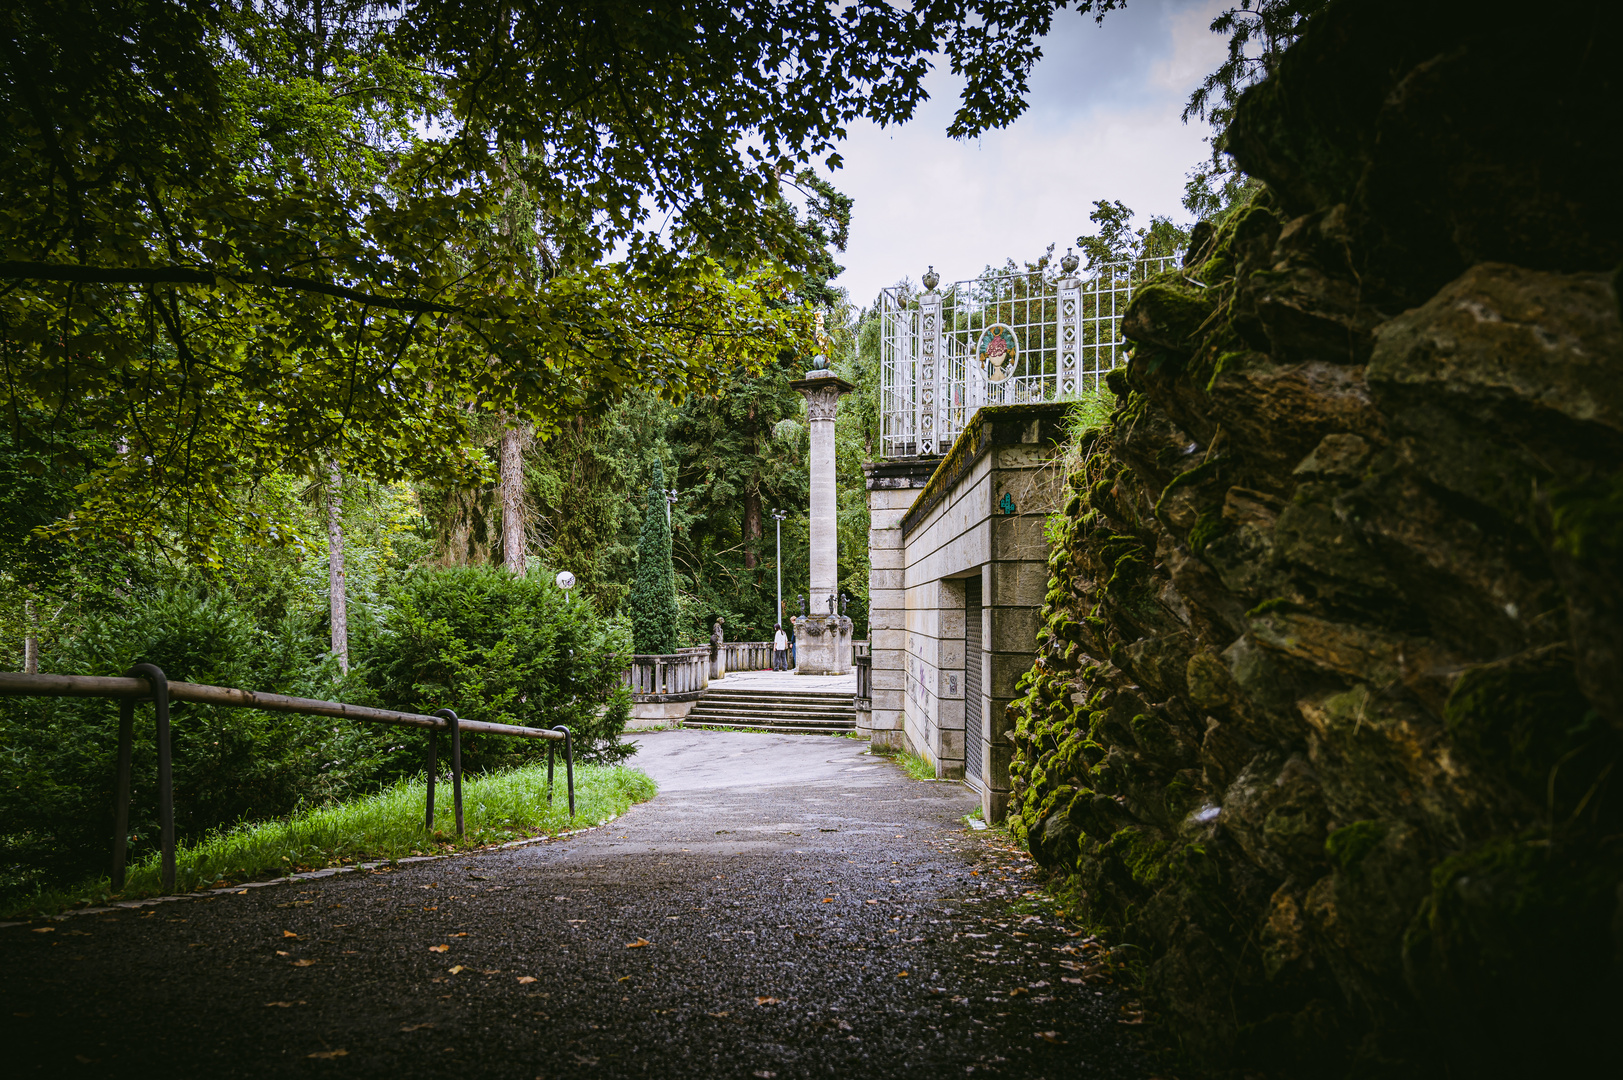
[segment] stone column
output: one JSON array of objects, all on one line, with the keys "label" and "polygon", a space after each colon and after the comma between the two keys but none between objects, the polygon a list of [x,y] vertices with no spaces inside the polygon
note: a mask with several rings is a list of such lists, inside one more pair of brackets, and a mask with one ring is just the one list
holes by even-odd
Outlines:
[{"label": "stone column", "polygon": [[835,419],[839,396],[854,388],[827,369],[810,371],[805,378],[789,384],[807,397],[810,432],[810,499],[809,516],[810,549],[809,614],[794,618],[798,674],[843,674],[852,670],[851,620],[838,611],[837,507],[835,477]]}]

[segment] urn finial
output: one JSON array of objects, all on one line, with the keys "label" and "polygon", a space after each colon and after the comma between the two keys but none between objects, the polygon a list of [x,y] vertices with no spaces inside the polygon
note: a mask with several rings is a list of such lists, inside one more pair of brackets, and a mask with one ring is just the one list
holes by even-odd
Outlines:
[{"label": "urn finial", "polygon": [[1068,275],[1074,274],[1079,266],[1079,258],[1074,254],[1072,249],[1068,247],[1066,255],[1061,260],[1061,266],[1063,271]]},{"label": "urn finial", "polygon": [[933,269],[933,263],[922,277],[922,282],[926,290],[933,292],[936,288],[940,280],[939,276]]}]

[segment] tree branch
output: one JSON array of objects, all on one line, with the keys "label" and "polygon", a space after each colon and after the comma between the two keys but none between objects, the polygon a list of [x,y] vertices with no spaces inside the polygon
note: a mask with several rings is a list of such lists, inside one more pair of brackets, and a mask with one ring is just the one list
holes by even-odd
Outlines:
[{"label": "tree branch", "polygon": [[409,298],[392,298],[364,292],[327,282],[277,274],[262,275],[180,267],[110,268],[17,261],[0,261],[0,279],[20,279],[95,284],[188,284],[214,286],[222,279],[241,285],[264,285],[299,292],[316,293],[396,311],[424,314],[464,314],[461,308]]}]

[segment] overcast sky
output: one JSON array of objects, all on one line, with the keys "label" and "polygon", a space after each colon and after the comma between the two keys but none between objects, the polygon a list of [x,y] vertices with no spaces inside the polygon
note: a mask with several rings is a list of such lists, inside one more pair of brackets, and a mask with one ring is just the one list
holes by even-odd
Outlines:
[{"label": "overcast sky", "polygon": [[1095,231],[1087,217],[1095,199],[1119,199],[1138,212],[1134,226],[1147,226],[1152,213],[1187,219],[1180,203],[1187,172],[1207,155],[1207,125],[1178,119],[1189,92],[1223,59],[1224,41],[1207,28],[1226,0],[1134,0],[1125,11],[1111,12],[1101,25],[1070,10],[1060,11],[1031,80],[1030,109],[1011,126],[976,140],[956,142],[945,136],[962,84],[942,64],[926,82],[931,98],[910,123],[884,130],[866,122],[853,128],[842,150],[846,166],[831,177],[837,187],[854,198],[851,239],[841,262],[847,269],[836,281],[860,307],[871,304],[879,289],[906,277],[916,281],[931,263],[946,282],[972,277],[989,264],[1036,258],[1053,241],[1060,255],[1078,234]]}]

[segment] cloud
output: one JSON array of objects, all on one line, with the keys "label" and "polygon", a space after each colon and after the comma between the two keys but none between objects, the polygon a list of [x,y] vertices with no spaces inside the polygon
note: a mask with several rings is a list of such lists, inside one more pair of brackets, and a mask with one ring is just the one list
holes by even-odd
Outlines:
[{"label": "cloud", "polygon": [[940,68],[926,80],[931,98],[909,124],[885,130],[871,124],[854,125],[843,147],[846,166],[831,179],[855,200],[851,241],[841,261],[848,269],[836,280],[858,304],[870,304],[880,288],[907,277],[916,281],[930,264],[948,281],[973,276],[986,266],[1038,257],[1051,242],[1062,252],[1081,233],[1093,231],[1087,216],[1095,199],[1120,199],[1139,213],[1139,225],[1156,213],[1184,219],[1181,200],[1186,173],[1206,155],[1207,126],[1178,119],[1188,94],[1221,60],[1225,44],[1206,28],[1222,4],[1208,0],[1166,0],[1138,4],[1107,16],[1102,24],[1061,11],[1031,79],[1031,108],[1017,123],[976,140],[955,143],[943,134],[957,103],[959,82]]}]

